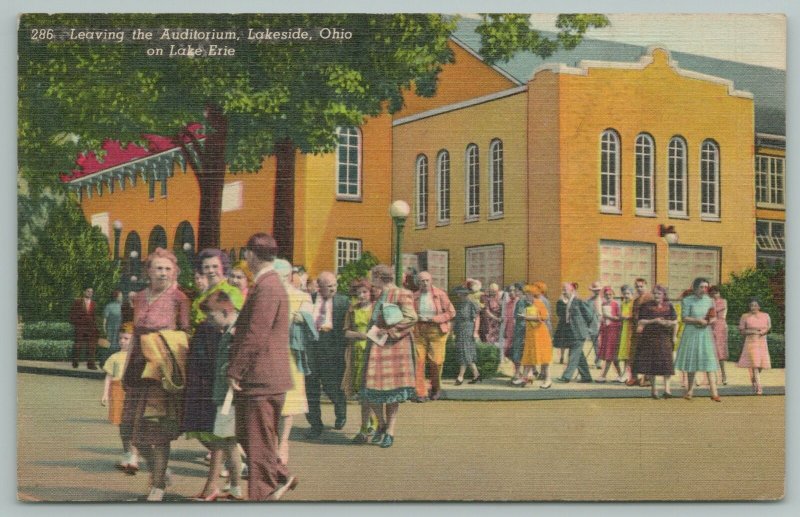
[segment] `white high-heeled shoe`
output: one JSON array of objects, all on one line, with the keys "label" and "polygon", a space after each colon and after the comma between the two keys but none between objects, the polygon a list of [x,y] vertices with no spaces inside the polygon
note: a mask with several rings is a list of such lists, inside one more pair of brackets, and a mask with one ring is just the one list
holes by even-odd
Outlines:
[{"label": "white high-heeled shoe", "polygon": [[152,488],[149,493],[146,500],[149,502],[159,502],[163,501],[164,493],[163,489],[156,488]]}]

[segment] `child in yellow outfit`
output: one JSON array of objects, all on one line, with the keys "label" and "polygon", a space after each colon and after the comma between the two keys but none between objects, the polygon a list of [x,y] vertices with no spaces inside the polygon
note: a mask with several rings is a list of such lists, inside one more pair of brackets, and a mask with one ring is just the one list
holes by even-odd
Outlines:
[{"label": "child in yellow outfit", "polygon": [[103,369],[107,374],[105,380],[101,404],[109,408],[108,417],[111,423],[119,426],[124,453],[122,460],[116,464],[116,467],[131,475],[135,474],[138,470],[138,452],[131,442],[132,430],[130,423],[123,422],[122,415],[125,396],[121,381],[126,365],[128,354],[131,347],[133,332],[133,323],[127,322],[121,327],[119,337],[120,351],[111,355],[104,364]]}]

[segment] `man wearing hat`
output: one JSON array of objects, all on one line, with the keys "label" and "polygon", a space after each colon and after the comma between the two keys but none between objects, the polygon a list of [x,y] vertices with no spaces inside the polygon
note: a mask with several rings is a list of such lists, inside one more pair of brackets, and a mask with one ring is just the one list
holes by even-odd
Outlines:
[{"label": "man wearing hat", "polygon": [[598,356],[598,339],[600,330],[602,313],[602,295],[601,297],[602,285],[598,280],[591,284],[590,289],[592,296],[585,301],[592,311],[593,317],[589,327],[590,338],[595,358],[594,363],[596,368],[601,368],[601,362]]}]

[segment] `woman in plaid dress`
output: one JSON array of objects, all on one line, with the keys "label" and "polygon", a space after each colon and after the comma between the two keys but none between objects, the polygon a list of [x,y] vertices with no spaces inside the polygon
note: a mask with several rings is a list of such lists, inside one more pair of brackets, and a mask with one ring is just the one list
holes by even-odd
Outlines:
[{"label": "woman in plaid dress", "polygon": [[[375,305],[369,327],[374,325],[379,328],[378,337],[388,336],[383,346],[369,340],[366,352],[366,363],[361,391],[362,398],[370,403],[378,418],[379,428],[370,442],[384,448],[392,447],[394,439],[396,422],[400,403],[412,398],[415,394],[415,378],[412,330],[417,320],[412,293],[395,285],[393,272],[390,266],[378,265],[371,270],[371,278],[373,287],[382,291]],[[402,319],[393,325],[387,325],[383,318],[383,305],[393,304],[400,308]]]}]

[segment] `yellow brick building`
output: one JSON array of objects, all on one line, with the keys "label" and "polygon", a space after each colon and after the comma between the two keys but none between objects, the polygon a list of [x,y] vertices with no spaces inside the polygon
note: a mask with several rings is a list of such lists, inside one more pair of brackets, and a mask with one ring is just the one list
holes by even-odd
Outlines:
[{"label": "yellow brick building", "polygon": [[[584,62],[578,67],[555,65],[539,69],[527,84],[468,102],[456,103],[394,121],[393,197],[414,200],[412,215],[419,218],[421,155],[429,158],[428,187],[429,196],[427,225],[411,225],[403,251],[420,252],[429,249],[449,252],[448,284],[452,286],[469,277],[501,283],[542,280],[552,286],[569,279],[587,287],[594,279],[616,287],[639,276],[670,286],[673,293],[684,289],[695,275],[709,276],[713,283],[755,263],[754,237],[755,219],[753,172],[754,107],[751,93],[737,91],[731,81],[682,70],[665,49],[652,49],[635,63]],[[451,215],[449,224],[437,224],[435,202],[440,197],[436,158],[443,148],[450,152]],[[470,145],[478,147],[477,190],[471,183]],[[669,245],[661,235],[661,227],[672,230],[679,241]],[[498,216],[496,192],[503,192],[503,212]],[[503,142],[500,156],[491,142]]]}]

